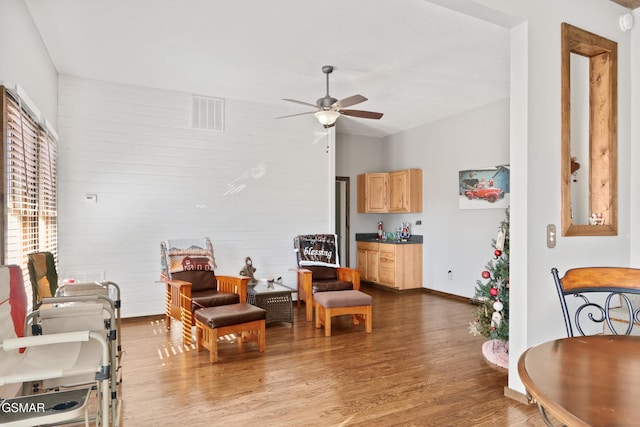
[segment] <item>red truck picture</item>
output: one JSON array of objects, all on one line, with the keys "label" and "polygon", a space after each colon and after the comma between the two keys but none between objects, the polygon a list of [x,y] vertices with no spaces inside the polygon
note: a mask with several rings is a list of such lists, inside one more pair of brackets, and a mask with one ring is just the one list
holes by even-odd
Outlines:
[{"label": "red truck picture", "polygon": [[465,191],[465,195],[469,200],[476,199],[482,199],[486,200],[491,203],[494,203],[495,201],[504,197],[504,192],[499,188],[493,187],[493,180],[491,180],[487,183],[486,181],[481,181],[476,184],[472,188]]},{"label": "red truck picture", "polygon": [[209,263],[209,258],[205,257],[195,257],[185,256],[182,262],[183,268],[184,271],[201,270],[211,270],[211,267]]}]

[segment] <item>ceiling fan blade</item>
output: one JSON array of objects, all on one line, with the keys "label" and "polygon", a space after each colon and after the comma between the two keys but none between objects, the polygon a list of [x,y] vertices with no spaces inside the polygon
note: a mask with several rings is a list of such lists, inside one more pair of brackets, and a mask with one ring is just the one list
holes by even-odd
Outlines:
[{"label": "ceiling fan blade", "polygon": [[384,113],[373,112],[369,111],[355,110],[347,110],[341,109],[340,112],[342,114],[348,116],[363,118],[372,119],[378,119],[382,118],[383,114]]},{"label": "ceiling fan blade", "polygon": [[290,99],[282,99],[286,101],[295,103],[312,107],[317,109],[318,108],[317,105],[301,101]]},{"label": "ceiling fan blade", "polygon": [[336,102],[332,105],[332,107],[341,108],[349,107],[350,106],[355,105],[362,102],[367,101],[367,98],[361,95],[354,95],[340,100]]},{"label": "ceiling fan blade", "polygon": [[277,119],[292,117],[297,116],[310,114],[314,114],[315,112],[316,111],[312,111],[308,112],[299,113],[288,115],[276,117],[274,118]]}]

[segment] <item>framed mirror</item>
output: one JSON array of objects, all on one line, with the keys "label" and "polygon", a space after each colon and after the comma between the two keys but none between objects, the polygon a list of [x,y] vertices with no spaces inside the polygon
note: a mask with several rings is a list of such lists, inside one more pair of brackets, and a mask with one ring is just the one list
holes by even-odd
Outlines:
[{"label": "framed mirror", "polygon": [[562,236],[610,236],[617,234],[617,43],[563,22],[562,27],[561,67],[562,139],[561,150]]}]

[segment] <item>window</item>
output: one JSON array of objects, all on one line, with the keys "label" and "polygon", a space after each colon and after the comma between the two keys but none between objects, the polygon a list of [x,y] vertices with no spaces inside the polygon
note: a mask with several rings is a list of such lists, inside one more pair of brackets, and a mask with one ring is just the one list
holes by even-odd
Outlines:
[{"label": "window", "polygon": [[0,111],[2,118],[3,134],[6,138],[2,147],[2,157],[0,181],[3,207],[0,234],[3,243],[0,250],[1,264],[18,264],[23,270],[27,295],[31,295],[31,287],[27,266],[27,254],[38,251],[50,251],[57,260],[57,137],[38,121],[23,105],[19,97],[0,86]]}]

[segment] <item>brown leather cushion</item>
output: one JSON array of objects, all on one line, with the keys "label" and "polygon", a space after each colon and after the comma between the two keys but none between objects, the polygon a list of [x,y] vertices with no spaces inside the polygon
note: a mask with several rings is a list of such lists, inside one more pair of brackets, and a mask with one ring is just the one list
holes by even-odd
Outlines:
[{"label": "brown leather cushion", "polygon": [[260,308],[247,303],[235,304],[204,308],[200,309],[195,312],[195,318],[212,329],[226,326],[233,325],[266,319],[266,310]]},{"label": "brown leather cushion", "polygon": [[205,290],[207,291],[192,292],[192,312],[203,307],[210,307],[226,305],[239,303],[240,299],[239,295],[234,293],[229,293],[219,292],[215,290]]},{"label": "brown leather cushion", "polygon": [[318,280],[320,281],[313,280],[312,283],[313,292],[341,291],[353,289],[353,284],[348,282],[341,281],[335,280]]},{"label": "brown leather cushion", "polygon": [[217,283],[214,271],[212,270],[194,270],[190,271],[185,271],[172,273],[172,279],[181,280],[192,283],[192,293],[208,290],[217,290]]},{"label": "brown leather cushion", "polygon": [[321,280],[337,280],[338,275],[337,274],[337,269],[332,267],[320,266],[305,266],[302,268],[312,271],[312,281]]},{"label": "brown leather cushion", "polygon": [[325,292],[321,293],[315,296],[315,302],[326,308],[347,307],[355,307],[372,305],[372,297],[369,295],[359,291],[351,290],[353,291]]}]

